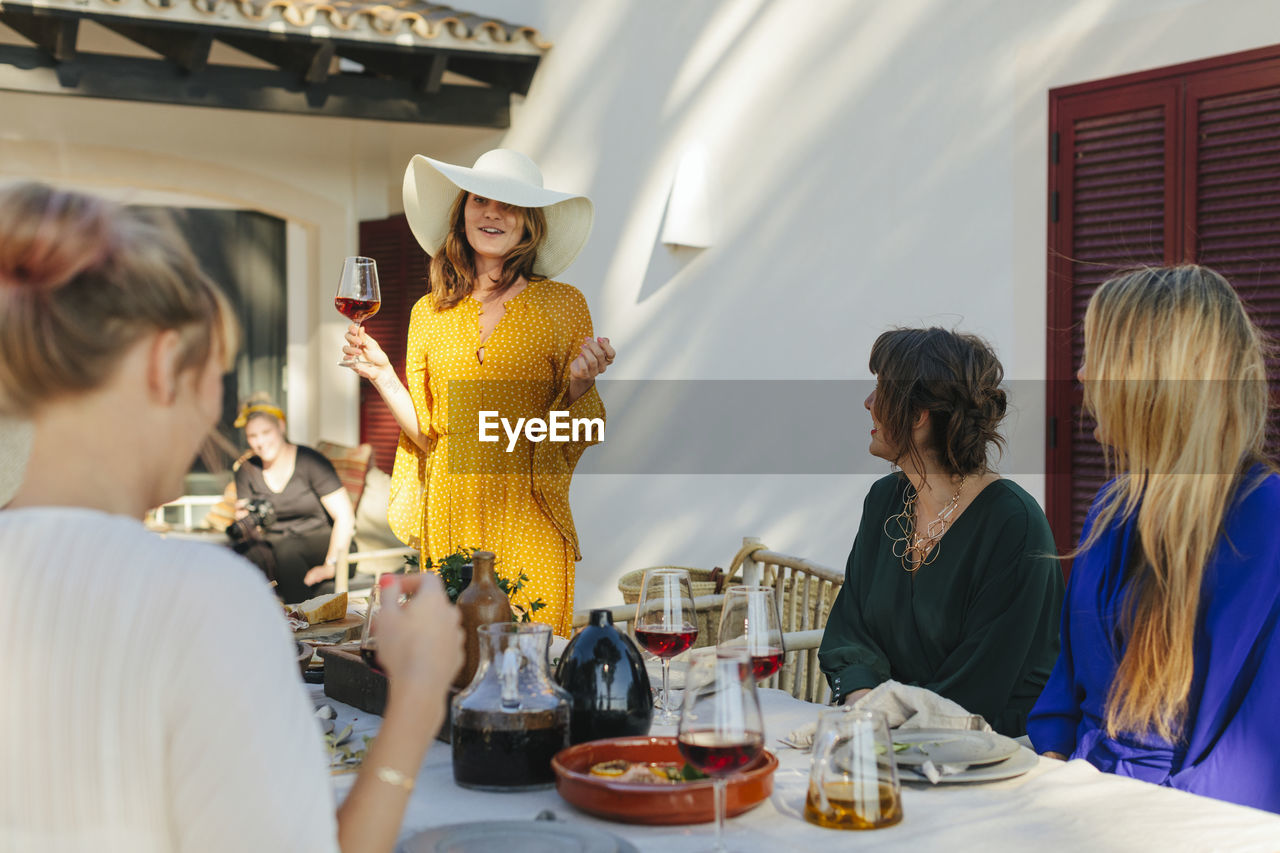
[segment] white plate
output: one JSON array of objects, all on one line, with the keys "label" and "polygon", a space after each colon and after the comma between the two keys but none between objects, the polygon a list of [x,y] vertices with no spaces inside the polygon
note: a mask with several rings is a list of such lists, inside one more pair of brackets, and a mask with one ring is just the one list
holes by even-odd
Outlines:
[{"label": "white plate", "polygon": [[[993,764],[971,767],[961,772],[940,777],[939,783],[970,783],[995,781],[1013,778],[1022,775],[1037,766],[1040,757],[1033,751],[1020,745],[1019,751],[1007,759]],[[928,782],[927,778],[914,767],[900,765],[898,769],[902,782]]]},{"label": "white plate", "polygon": [[499,821],[448,825],[427,830],[410,838],[399,848],[402,853],[524,853],[638,853],[631,843],[608,832],[585,825],[545,820],[541,821]]},{"label": "white plate", "polygon": [[928,759],[936,765],[951,764],[975,765],[990,764],[1004,760],[1017,753],[1020,747],[1013,739],[991,732],[939,729],[900,730],[891,733],[895,745],[906,744],[910,747],[900,752],[895,749],[895,757],[898,765],[920,766]]}]

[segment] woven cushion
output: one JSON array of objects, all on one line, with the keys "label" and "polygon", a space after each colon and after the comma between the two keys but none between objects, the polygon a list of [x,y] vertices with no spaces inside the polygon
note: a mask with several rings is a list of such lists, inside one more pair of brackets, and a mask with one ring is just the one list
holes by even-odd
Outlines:
[{"label": "woven cushion", "polygon": [[315,446],[316,450],[326,457],[333,465],[351,499],[353,507],[358,507],[365,487],[365,480],[372,454],[372,446],[366,442],[355,448],[320,440]]}]

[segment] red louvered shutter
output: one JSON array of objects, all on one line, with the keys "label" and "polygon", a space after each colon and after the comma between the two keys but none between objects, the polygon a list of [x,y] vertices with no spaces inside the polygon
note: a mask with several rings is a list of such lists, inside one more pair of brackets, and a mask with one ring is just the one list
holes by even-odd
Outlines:
[{"label": "red louvered shutter", "polygon": [[[1092,438],[1093,423],[1081,412],[1081,391],[1073,376],[1083,356],[1082,322],[1088,298],[1115,269],[1142,263],[1175,263],[1191,259],[1221,271],[1236,287],[1257,324],[1280,340],[1280,46],[1058,90],[1050,93],[1051,151],[1059,154],[1050,169],[1051,217],[1049,232],[1047,510],[1060,550],[1075,547],[1088,506],[1105,477],[1102,450]],[[1280,448],[1280,422],[1274,407],[1268,442],[1273,453]],[[1280,382],[1279,360],[1268,367],[1272,383]]]},{"label": "red louvered shutter", "polygon": [[1059,550],[1068,551],[1078,540],[1089,505],[1105,479],[1104,455],[1092,436],[1094,425],[1082,411],[1082,390],[1074,375],[1083,358],[1083,315],[1089,299],[1099,284],[1121,267],[1164,262],[1173,224],[1169,212],[1175,203],[1169,173],[1173,164],[1173,89],[1167,85],[1117,94],[1109,92],[1064,103],[1058,115],[1058,223],[1051,223],[1049,330],[1049,392],[1048,507]]},{"label": "red louvered shutter", "polygon": [[[1280,341],[1280,68],[1194,82],[1188,89],[1189,110],[1188,159],[1194,166],[1195,180],[1187,183],[1194,196],[1187,199],[1187,240],[1197,261],[1221,272],[1233,283],[1255,322],[1275,341]],[[1275,403],[1280,386],[1280,359],[1273,359],[1268,366],[1273,398],[1267,448],[1274,457],[1280,450],[1280,410]]]},{"label": "red louvered shutter", "polygon": [[[367,331],[383,348],[403,382],[408,327],[411,308],[426,291],[426,257],[410,231],[403,214],[381,220],[360,223],[359,242],[361,254],[375,259],[378,266],[382,303],[378,313],[364,323]],[[373,462],[384,471],[390,473],[400,431],[390,411],[370,382],[362,382],[360,388],[360,438],[374,447]]]}]

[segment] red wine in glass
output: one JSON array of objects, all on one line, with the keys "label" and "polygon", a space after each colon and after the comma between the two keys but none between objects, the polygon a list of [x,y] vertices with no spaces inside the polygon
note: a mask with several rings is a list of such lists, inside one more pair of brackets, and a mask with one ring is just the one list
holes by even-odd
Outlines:
[{"label": "red wine in glass", "polygon": [[342,297],[335,297],[335,305],[338,311],[353,321],[358,324],[376,314],[380,308],[380,301]]},{"label": "red wine in glass", "polygon": [[671,706],[670,673],[671,659],[690,648],[698,635],[698,616],[693,600],[691,582],[687,570],[669,567],[656,567],[645,571],[633,626],[637,641],[662,661],[662,692],[654,709],[659,709],[653,720],[654,725],[673,725],[680,719]]},{"label": "red wine in glass", "polygon": [[[335,306],[339,312],[346,316],[359,326],[366,319],[376,314],[380,307],[381,300],[379,280],[375,261],[371,258],[363,257],[349,257],[345,259],[339,285],[335,297]],[[339,362],[340,366],[352,367],[369,364],[364,359],[357,357],[348,357]]]},{"label": "red wine in glass", "polygon": [[763,749],[763,736],[751,734],[744,738],[735,738],[718,733],[714,730],[682,732],[678,740],[679,751],[690,764],[710,776],[722,776],[729,775],[751,764],[760,754]]},{"label": "red wine in glass", "polygon": [[760,681],[772,677],[781,667],[785,655],[782,649],[770,648],[764,653],[751,655],[751,663],[754,680]]},{"label": "red wine in glass", "polygon": [[652,654],[659,658],[670,659],[691,648],[698,635],[698,627],[685,625],[674,629],[658,629],[636,628],[635,633],[638,642]]},{"label": "red wine in glass", "polygon": [[686,676],[686,689],[677,741],[679,750],[688,762],[712,777],[716,826],[716,851],[724,851],[723,830],[726,802],[727,777],[749,766],[763,752],[764,730],[750,656],[741,648],[718,649],[715,659],[698,661]]},{"label": "red wine in glass", "polygon": [[718,635],[718,648],[748,655],[752,673],[756,681],[768,680],[780,670],[785,656],[785,646],[775,591],[771,586],[734,586],[727,591],[723,605]]}]

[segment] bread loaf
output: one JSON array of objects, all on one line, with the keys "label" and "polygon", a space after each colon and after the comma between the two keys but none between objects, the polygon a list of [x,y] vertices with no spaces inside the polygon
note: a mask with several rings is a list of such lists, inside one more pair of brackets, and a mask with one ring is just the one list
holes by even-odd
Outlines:
[{"label": "bread loaf", "polygon": [[291,612],[299,618],[304,619],[311,625],[319,623],[344,619],[346,615],[349,595],[345,592],[319,596],[293,606]]}]

